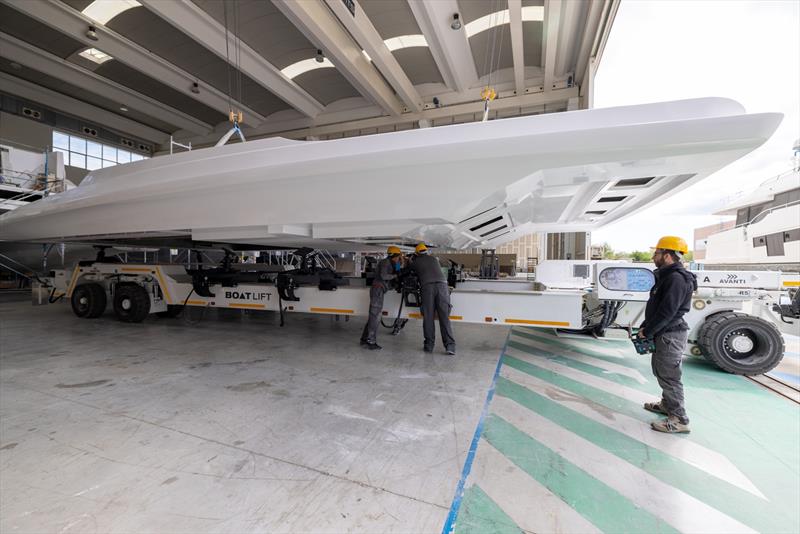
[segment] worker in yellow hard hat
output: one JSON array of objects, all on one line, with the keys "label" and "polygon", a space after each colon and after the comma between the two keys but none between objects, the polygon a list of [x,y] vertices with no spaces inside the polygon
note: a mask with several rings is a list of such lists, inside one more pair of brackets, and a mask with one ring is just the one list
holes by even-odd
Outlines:
[{"label": "worker in yellow hard hat", "polygon": [[370,300],[368,321],[363,330],[361,338],[361,345],[371,350],[379,350],[383,348],[377,344],[377,332],[382,316],[384,296],[389,287],[390,282],[398,276],[402,267],[402,250],[396,246],[388,246],[386,257],[378,262],[375,271],[375,277],[370,288]]},{"label": "worker in yellow hard hat", "polygon": [[684,268],[681,259],[688,251],[688,246],[682,238],[674,236],[663,236],[657,243],[652,256],[655,267],[655,284],[651,289],[645,312],[645,318],[638,331],[639,336],[654,341],[655,349],[651,361],[652,370],[662,390],[661,401],[645,403],[644,408],[649,411],[667,416],[668,418],[652,422],[651,427],[655,430],[667,433],[689,433],[689,419],[685,411],[681,363],[687,344],[689,327],[683,317],[690,309],[692,296],[697,287],[696,276]]},{"label": "worker in yellow hard hat", "polygon": [[417,275],[421,288],[421,301],[420,306],[423,317],[424,352],[432,352],[435,345],[435,327],[434,318],[438,316],[443,344],[448,355],[455,355],[456,346],[449,317],[451,308],[449,288],[440,264],[437,258],[428,254],[428,249],[425,243],[419,243],[415,248],[415,254],[409,265],[410,270]]}]

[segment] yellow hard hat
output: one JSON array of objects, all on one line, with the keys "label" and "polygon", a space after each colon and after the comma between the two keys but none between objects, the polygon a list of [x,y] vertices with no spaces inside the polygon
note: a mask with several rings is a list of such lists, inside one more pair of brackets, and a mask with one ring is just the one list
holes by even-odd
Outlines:
[{"label": "yellow hard hat", "polygon": [[387,249],[387,254],[390,255],[397,255],[402,254],[402,252],[400,248],[396,246],[389,246]]},{"label": "yellow hard hat", "polygon": [[424,252],[428,250],[426,245],[424,243],[420,243],[415,247],[415,251],[418,253]]},{"label": "yellow hard hat", "polygon": [[678,252],[682,254],[688,253],[688,248],[687,244],[683,238],[675,236],[662,236],[659,240],[655,248],[659,249],[670,250]]}]

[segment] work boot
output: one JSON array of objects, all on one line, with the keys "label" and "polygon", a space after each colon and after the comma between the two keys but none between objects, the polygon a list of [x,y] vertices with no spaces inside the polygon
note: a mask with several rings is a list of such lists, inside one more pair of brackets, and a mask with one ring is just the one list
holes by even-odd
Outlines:
[{"label": "work boot", "polygon": [[423,348],[424,352],[428,353],[432,353],[433,351],[433,347],[425,345]]},{"label": "work boot", "polygon": [[652,422],[651,425],[652,429],[660,432],[669,433],[689,433],[690,431],[688,424],[683,424],[677,416],[670,416],[666,419]]},{"label": "work boot", "polygon": [[365,347],[370,350],[381,350],[382,348],[381,346],[374,342],[372,343],[367,342],[369,343],[366,343]]},{"label": "work boot", "polygon": [[455,346],[451,346],[446,348],[446,354],[449,355],[456,355]]},{"label": "work boot", "polygon": [[648,402],[643,404],[644,409],[651,412],[665,415],[669,414],[663,406],[661,402]]},{"label": "work boot", "polygon": [[360,341],[360,345],[363,346],[365,346],[369,344],[369,342],[365,339],[361,339]]}]

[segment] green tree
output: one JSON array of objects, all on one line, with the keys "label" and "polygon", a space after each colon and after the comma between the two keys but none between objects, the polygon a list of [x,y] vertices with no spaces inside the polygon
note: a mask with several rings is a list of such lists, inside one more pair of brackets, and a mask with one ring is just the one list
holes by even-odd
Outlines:
[{"label": "green tree", "polygon": [[615,253],[612,247],[606,242],[602,245],[603,249],[603,253],[602,255],[603,259],[615,259]]},{"label": "green tree", "polygon": [[643,251],[633,251],[630,255],[632,261],[639,262],[649,262],[652,256],[652,253]]}]

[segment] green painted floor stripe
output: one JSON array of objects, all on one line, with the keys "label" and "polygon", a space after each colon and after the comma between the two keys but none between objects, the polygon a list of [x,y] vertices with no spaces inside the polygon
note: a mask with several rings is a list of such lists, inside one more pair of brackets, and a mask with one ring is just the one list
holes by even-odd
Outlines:
[{"label": "green painted floor stripe", "polygon": [[503,364],[546,381],[614,411],[645,422],[653,421],[654,415],[644,411],[640,405],[613,394],[532,364],[509,355],[505,354]]},{"label": "green painted floor stripe", "polygon": [[[540,332],[532,332],[531,329],[526,329],[515,327],[513,333],[528,338],[558,346],[562,348],[572,349],[585,354],[600,358],[605,358],[616,362],[627,358],[615,357],[600,351],[595,350],[588,345],[592,340],[576,340],[560,338]],[[632,352],[633,346],[630,342],[623,343],[616,343],[613,345],[606,345],[611,342],[600,340],[593,340],[595,344],[604,344],[604,346],[619,353],[620,356],[627,356],[630,348]]]},{"label": "green painted floor stripe", "polygon": [[507,346],[535,356],[546,358],[561,364],[625,386],[649,393],[656,391],[652,384],[642,384],[631,377],[614,373],[602,368],[561,355],[517,342],[512,339],[508,342]]},{"label": "green painted floor stripe", "polygon": [[661,451],[650,447],[645,444],[550,400],[545,397],[507,379],[499,377],[496,391],[498,395],[506,397],[552,421],[558,425],[589,441],[631,464],[644,470],[657,478],[713,507],[729,516],[762,532],[777,532],[783,524],[775,521],[771,505],[745,491]]},{"label": "green painted floor stripe", "polygon": [[[516,465],[555,494],[602,531],[612,533],[634,532],[651,533],[677,532],[674,528],[648,512],[638,507],[623,495],[587,473],[497,415],[492,414],[487,419],[483,437]],[[536,509],[532,502],[532,514]]]},{"label": "green painted floor stripe", "polygon": [[481,534],[486,533],[511,534],[522,534],[523,532],[505,512],[476,484],[465,490],[460,512],[458,516],[454,530],[454,534]]}]

